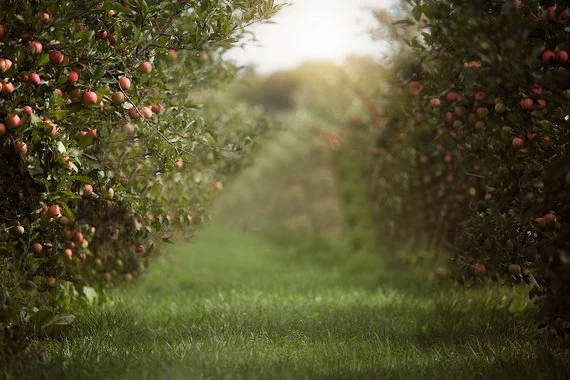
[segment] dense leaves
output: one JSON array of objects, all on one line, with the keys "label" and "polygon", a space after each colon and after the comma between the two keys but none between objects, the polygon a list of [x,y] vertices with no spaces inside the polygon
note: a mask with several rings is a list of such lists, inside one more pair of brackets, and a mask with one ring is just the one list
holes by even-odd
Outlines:
[{"label": "dense leaves", "polygon": [[402,52],[393,61],[393,87],[384,91],[383,97],[371,102],[372,113],[353,124],[357,141],[370,152],[367,161],[381,241],[385,244],[397,248],[411,236],[417,237],[417,244],[440,247],[451,253],[454,271],[464,281],[471,283],[488,278],[514,282],[526,282],[535,286],[530,295],[541,295],[542,310],[559,334],[564,331],[561,319],[570,317],[570,250],[570,213],[569,102],[570,78],[568,63],[570,9],[565,5],[547,1],[507,1],[420,0],[411,2],[410,17],[388,26]]},{"label": "dense leaves", "polygon": [[[268,123],[260,118],[248,120],[236,130],[230,121],[218,122],[214,129],[209,123],[213,111],[205,111],[193,98],[197,91],[234,76],[235,68],[221,60],[222,53],[244,35],[243,26],[268,18],[278,10],[271,1],[173,1],[169,0],[43,1],[8,0],[0,3],[0,72],[2,76],[0,103],[0,327],[32,329],[35,314],[48,308],[63,309],[77,296],[93,303],[95,291],[121,281],[131,281],[146,268],[148,257],[159,242],[168,240],[177,231],[190,231],[207,216],[205,211],[211,194],[220,190],[223,177],[235,171],[257,133],[267,130]],[[0,334],[14,335],[13,328]]]}]

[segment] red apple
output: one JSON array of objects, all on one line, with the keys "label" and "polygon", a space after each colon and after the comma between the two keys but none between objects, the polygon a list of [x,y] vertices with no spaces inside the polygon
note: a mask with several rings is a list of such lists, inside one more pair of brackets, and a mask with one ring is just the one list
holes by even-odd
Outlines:
[{"label": "red apple", "polygon": [[183,165],[183,161],[179,159],[175,161],[174,165],[177,169],[181,169]]},{"label": "red apple", "polygon": [[18,153],[22,153],[23,154],[27,153],[28,149],[27,144],[26,144],[23,142],[20,141],[15,143],[15,149]]},{"label": "red apple", "polygon": [[91,129],[89,132],[89,133],[93,138],[97,138],[97,129]]},{"label": "red apple", "polygon": [[83,242],[84,238],[84,235],[80,232],[79,231],[75,234],[74,239],[74,241],[79,244]]},{"label": "red apple", "polygon": [[36,73],[31,73],[29,76],[28,83],[31,84],[37,85],[40,84],[41,78],[40,80],[40,76]]},{"label": "red apple", "polygon": [[138,254],[144,254],[146,251],[145,247],[143,245],[139,245],[136,250]]},{"label": "red apple", "polygon": [[84,187],[84,195],[91,195],[93,192],[93,186],[90,184],[85,184]]},{"label": "red apple", "polygon": [[27,48],[28,53],[32,55],[40,55],[43,49],[43,47],[41,43],[37,41],[32,41],[28,43]]},{"label": "red apple", "polygon": [[73,255],[73,253],[72,249],[68,248],[67,247],[64,251],[64,255],[67,259],[71,260]]},{"label": "red apple", "polygon": [[131,80],[128,78],[124,76],[121,76],[118,81],[119,81],[119,84],[122,89],[126,90],[130,89],[131,85]]},{"label": "red apple", "polygon": [[52,217],[55,217],[61,215],[61,211],[59,206],[57,204],[53,204],[49,206],[48,211],[48,215]]},{"label": "red apple", "polygon": [[473,265],[472,266],[473,274],[478,277],[484,275],[486,272],[486,268],[484,264],[478,263]]},{"label": "red apple", "polygon": [[31,245],[31,249],[34,253],[38,254],[42,253],[43,249],[43,245],[40,243],[36,242]]},{"label": "red apple", "polygon": [[145,107],[141,108],[140,112],[143,116],[143,117],[147,118],[151,118],[152,116],[152,111],[150,107]]},{"label": "red apple", "polygon": [[58,89],[55,90],[57,95],[61,97],[62,96],[63,96],[62,90],[58,88]]},{"label": "red apple", "polygon": [[480,62],[476,60],[471,60],[467,65],[468,68],[479,68],[481,67],[481,63]]},{"label": "red apple", "polygon": [[14,91],[14,87],[12,83],[10,82],[4,82],[2,85],[2,90],[1,90],[3,95],[9,95],[13,93]]},{"label": "red apple", "polygon": [[79,77],[78,73],[75,71],[71,70],[69,73],[68,77],[68,81],[73,83],[78,81]]},{"label": "red apple", "polygon": [[521,108],[526,109],[524,110],[529,110],[533,108],[534,104],[533,100],[530,98],[526,97],[522,99],[521,98],[520,104]]},{"label": "red apple", "polygon": [[42,19],[46,20],[46,21],[50,20],[50,16],[49,13],[45,12],[43,13],[42,14]]},{"label": "red apple", "polygon": [[484,100],[486,95],[484,92],[480,91],[479,91],[475,93],[474,97],[476,101],[480,102]]},{"label": "red apple", "polygon": [[523,139],[519,137],[514,137],[512,141],[512,146],[515,148],[522,148],[524,145],[524,139]]},{"label": "red apple", "polygon": [[554,223],[556,220],[556,215],[554,213],[550,212],[546,214],[545,213],[544,217],[543,217],[546,223]]},{"label": "red apple", "polygon": [[83,102],[86,104],[96,104],[97,102],[97,95],[96,93],[92,91],[88,91],[83,94]]},{"label": "red apple", "polygon": [[439,107],[441,104],[441,102],[439,98],[434,98],[430,99],[429,105],[432,107]]},{"label": "red apple", "polygon": [[0,73],[4,73],[8,71],[9,71],[12,66],[13,62],[9,59],[1,58],[0,61]]},{"label": "red apple", "polygon": [[161,105],[153,105],[152,107],[151,105],[151,110],[155,113],[160,114],[163,110],[163,106]]},{"label": "red apple", "polygon": [[476,113],[470,112],[467,116],[467,123],[470,125],[474,125],[477,123],[478,119],[478,117]]},{"label": "red apple", "polygon": [[542,55],[542,57],[541,58],[544,63],[547,63],[556,56],[555,55],[551,50],[546,50]]},{"label": "red apple", "polygon": [[64,55],[62,54],[58,51],[54,49],[55,50],[51,50],[49,54],[49,59],[52,64],[61,64],[64,60]]},{"label": "red apple", "polygon": [[535,104],[536,109],[541,110],[545,108],[546,108],[546,101],[543,99],[538,99],[537,102],[536,106]]},{"label": "red apple", "polygon": [[548,6],[547,9],[549,13],[548,14],[549,21],[550,20],[555,20],[556,16],[556,5],[552,6]]},{"label": "red apple", "polygon": [[0,123],[0,136],[5,135],[7,133],[7,129],[5,124],[4,123]]},{"label": "red apple", "polygon": [[31,116],[33,112],[33,111],[32,107],[28,106],[25,106],[23,109],[23,113],[29,116]]},{"label": "red apple", "polygon": [[448,102],[452,102],[456,101],[458,102],[462,100],[462,96],[459,93],[455,92],[452,91],[447,94],[446,98]]},{"label": "red apple", "polygon": [[410,94],[416,95],[416,94],[420,93],[423,89],[423,85],[418,81],[411,81],[408,86]]},{"label": "red apple", "polygon": [[5,123],[8,128],[13,129],[18,128],[21,124],[21,120],[19,116],[17,115],[9,115],[11,116],[7,116],[5,120]]},{"label": "red apple", "polygon": [[141,73],[146,74],[150,73],[152,70],[152,65],[149,61],[145,61],[141,63],[138,68]]},{"label": "red apple", "polygon": [[136,119],[140,117],[139,112],[138,112],[136,107],[134,106],[128,110],[129,117]]},{"label": "red apple", "polygon": [[6,29],[3,24],[2,26],[0,23],[0,40],[4,39],[4,38],[6,34]]}]

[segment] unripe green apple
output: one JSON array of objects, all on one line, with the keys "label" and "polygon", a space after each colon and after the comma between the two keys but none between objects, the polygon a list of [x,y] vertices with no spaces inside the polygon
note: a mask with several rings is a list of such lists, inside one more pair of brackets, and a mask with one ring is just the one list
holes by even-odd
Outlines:
[{"label": "unripe green apple", "polygon": [[116,91],[118,92],[114,92],[111,97],[111,101],[113,105],[119,105],[125,102],[125,98],[124,94],[120,91]]},{"label": "unripe green apple", "polygon": [[515,275],[519,275],[522,273],[522,269],[521,269],[520,265],[516,264],[511,264],[508,266],[508,270],[510,274]]}]

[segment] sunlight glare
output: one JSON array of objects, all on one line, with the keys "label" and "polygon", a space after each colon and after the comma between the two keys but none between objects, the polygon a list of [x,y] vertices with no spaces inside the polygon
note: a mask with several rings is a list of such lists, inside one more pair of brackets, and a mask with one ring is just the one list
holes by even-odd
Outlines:
[{"label": "sunlight glare", "polygon": [[257,41],[246,44],[245,48],[235,48],[228,54],[228,58],[235,60],[242,65],[255,64],[260,72],[268,72],[295,66],[306,60],[315,60],[328,59],[339,62],[351,54],[357,54],[378,55],[382,49],[382,45],[372,41],[367,31],[375,24],[369,8],[386,8],[393,4],[394,0],[290,0],[291,5],[282,10],[275,18],[273,24],[263,24],[252,27],[252,31],[256,32]]}]

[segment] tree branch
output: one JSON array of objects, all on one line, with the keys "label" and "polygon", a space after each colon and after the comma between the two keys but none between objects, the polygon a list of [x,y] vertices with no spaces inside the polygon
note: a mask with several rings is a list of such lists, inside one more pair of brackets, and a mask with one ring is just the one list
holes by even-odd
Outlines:
[{"label": "tree branch", "polygon": [[165,23],[159,29],[158,33],[148,42],[139,50],[133,55],[129,61],[131,63],[135,61],[139,56],[156,42],[156,40],[162,36],[163,36],[166,31],[172,24],[176,16],[179,14],[180,10],[177,12],[173,13]]}]

